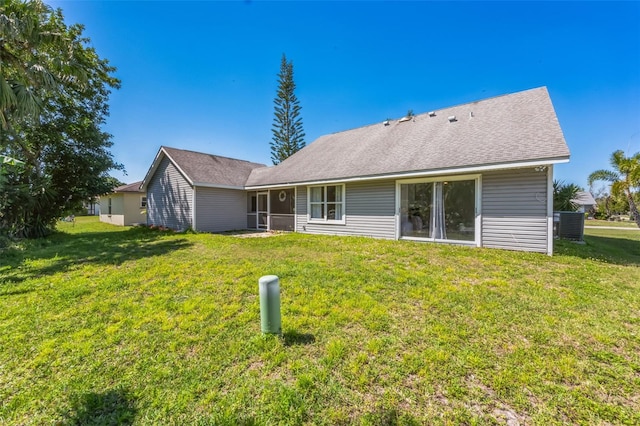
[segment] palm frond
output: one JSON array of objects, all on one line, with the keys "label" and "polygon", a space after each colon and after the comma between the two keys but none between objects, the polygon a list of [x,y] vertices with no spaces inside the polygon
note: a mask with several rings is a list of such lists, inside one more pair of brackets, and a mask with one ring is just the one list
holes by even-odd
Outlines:
[{"label": "palm frond", "polygon": [[625,158],[624,151],[620,150],[615,150],[612,154],[610,158],[610,163],[612,167],[616,170],[620,170],[620,166],[624,163]]},{"label": "palm frond", "polygon": [[7,164],[15,166],[18,165],[22,165],[26,164],[22,161],[2,154],[0,154],[0,163],[3,164]]},{"label": "palm frond", "polygon": [[16,108],[19,113],[24,116],[36,116],[40,110],[41,105],[40,100],[29,87],[19,83],[15,83],[13,89],[16,99]]},{"label": "palm frond", "polygon": [[593,172],[589,175],[588,180],[589,185],[592,185],[596,181],[601,181],[614,182],[620,179],[620,175],[616,172],[608,170],[601,169]]},{"label": "palm frond", "polygon": [[17,101],[13,89],[7,80],[0,74],[0,111],[5,111],[11,108],[15,107]]},{"label": "palm frond", "polygon": [[578,206],[574,200],[581,188],[574,184],[566,184],[562,181],[553,180],[553,207],[555,211],[576,211]]},{"label": "palm frond", "polygon": [[626,195],[625,191],[628,187],[625,181],[620,180],[612,183],[611,188],[611,194],[615,196],[626,196]]},{"label": "palm frond", "polygon": [[628,174],[628,182],[631,187],[635,187],[640,189],[640,151],[629,158],[632,163],[632,167]]}]

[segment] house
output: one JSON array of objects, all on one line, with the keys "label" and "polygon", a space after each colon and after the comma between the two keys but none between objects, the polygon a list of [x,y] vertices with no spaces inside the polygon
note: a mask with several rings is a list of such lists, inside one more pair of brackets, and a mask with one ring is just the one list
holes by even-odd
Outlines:
[{"label": "house", "polygon": [[586,213],[591,211],[597,204],[593,196],[590,192],[584,191],[578,191],[576,194],[576,198],[571,200],[577,207],[577,211],[581,213]]},{"label": "house", "polygon": [[105,196],[100,197],[100,221],[122,226],[128,226],[142,223],[146,223],[146,194],[140,188],[141,182],[136,182],[130,184],[117,187],[112,193]]},{"label": "house", "polygon": [[161,225],[177,230],[193,229],[205,232],[218,232],[258,227],[248,225],[246,221],[247,195],[244,186],[252,170],[266,165],[224,157],[166,147],[161,147],[143,181],[141,187],[147,194],[147,223],[151,225]]},{"label": "house", "polygon": [[[149,222],[182,229],[188,224],[197,230],[262,229],[285,229],[303,233],[368,236],[382,238],[453,243],[474,246],[553,253],[553,205],[552,188],[554,164],[569,162],[569,152],[546,88],[542,87],[380,123],[323,136],[276,166],[272,167],[162,147],[142,185],[149,197]],[[206,201],[199,199],[198,193],[207,190]],[[216,227],[207,225],[211,220],[221,225]]]}]

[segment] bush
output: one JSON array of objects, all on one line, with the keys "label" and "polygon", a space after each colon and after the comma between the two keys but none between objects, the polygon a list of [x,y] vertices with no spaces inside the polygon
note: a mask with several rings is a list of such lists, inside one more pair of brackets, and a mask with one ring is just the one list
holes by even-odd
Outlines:
[{"label": "bush", "polygon": [[594,217],[596,219],[602,220],[606,220],[607,218],[606,212],[600,211],[599,210],[595,212]]}]

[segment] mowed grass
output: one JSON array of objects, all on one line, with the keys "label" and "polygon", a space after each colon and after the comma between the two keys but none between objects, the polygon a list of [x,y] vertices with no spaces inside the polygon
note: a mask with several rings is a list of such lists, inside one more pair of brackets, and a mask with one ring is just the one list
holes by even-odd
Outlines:
[{"label": "mowed grass", "polygon": [[585,226],[611,227],[622,228],[632,228],[640,230],[635,222],[627,220],[625,221],[615,221],[599,220],[591,219],[584,222]]},{"label": "mowed grass", "polygon": [[[558,241],[555,256],[398,241],[289,234],[260,238],[199,234],[173,234],[143,229],[117,228],[80,217],[77,224],[60,224],[61,233],[44,240],[26,242],[0,254],[0,424],[364,424],[630,424],[640,424],[640,231],[587,229],[586,245]],[[266,273],[280,276],[283,337],[261,336],[257,279]]]}]

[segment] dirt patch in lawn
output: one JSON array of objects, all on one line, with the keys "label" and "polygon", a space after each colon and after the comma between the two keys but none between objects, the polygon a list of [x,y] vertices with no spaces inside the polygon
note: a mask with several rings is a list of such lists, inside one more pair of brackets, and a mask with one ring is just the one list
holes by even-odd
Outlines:
[{"label": "dirt patch in lawn", "polygon": [[255,231],[247,230],[245,231],[232,231],[223,233],[223,235],[227,235],[236,237],[241,238],[263,238],[281,235],[285,232],[273,231]]}]

